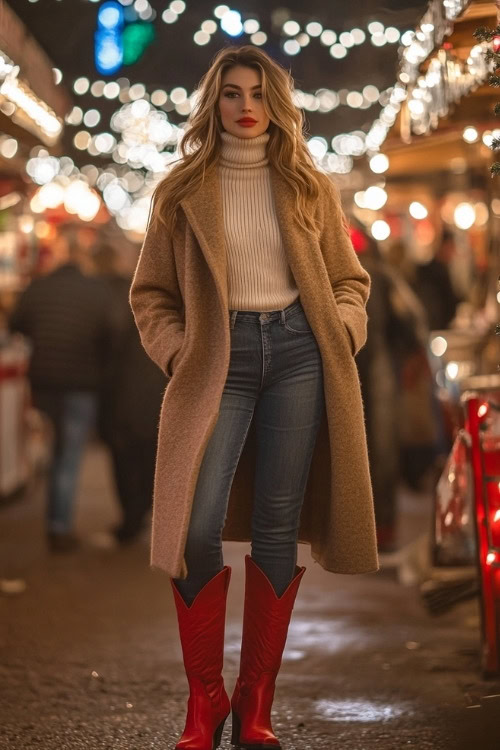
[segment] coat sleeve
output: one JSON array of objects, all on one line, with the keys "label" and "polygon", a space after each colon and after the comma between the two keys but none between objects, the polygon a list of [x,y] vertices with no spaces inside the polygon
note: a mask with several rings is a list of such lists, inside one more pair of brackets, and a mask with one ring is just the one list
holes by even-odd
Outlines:
[{"label": "coat sleeve", "polygon": [[347,222],[341,204],[339,192],[328,177],[322,174],[321,181],[324,185],[320,202],[320,243],[323,257],[340,315],[349,336],[353,355],[357,353],[366,342],[367,326],[366,304],[368,299],[370,286],[370,277],[360,264],[350,239]]},{"label": "coat sleeve", "polygon": [[184,339],[184,324],[182,318],[183,301],[178,282],[172,241],[163,225],[159,223],[148,228],[130,290],[130,302],[143,346],[149,356],[169,378],[172,376],[176,358]]}]

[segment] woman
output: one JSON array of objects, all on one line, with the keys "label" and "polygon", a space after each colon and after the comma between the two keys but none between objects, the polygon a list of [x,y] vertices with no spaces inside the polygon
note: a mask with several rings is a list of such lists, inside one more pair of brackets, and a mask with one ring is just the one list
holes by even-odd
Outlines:
[{"label": "woman", "polygon": [[[329,179],[314,168],[302,134],[302,116],[293,103],[293,83],[288,73],[256,47],[244,46],[221,50],[202,80],[197,104],[181,146],[182,158],[156,190],[153,212],[131,291],[131,301],[144,347],[170,380],[162,405],[155,483],[152,562],[171,576],[190,695],[186,725],[177,749],[210,750],[219,745],[225,720],[232,706],[234,743],[244,748],[280,748],[270,723],[271,706],[293,604],[305,568],[296,568],[297,540],[310,543],[313,556],[328,571],[358,573],[377,570],[373,511],[359,383],[353,356],[365,342],[369,278],[358,262],[349,239],[338,197]],[[225,606],[230,570],[223,566],[221,538],[252,542],[251,557],[246,557],[246,585],[240,673],[230,704],[222,679]]]}]

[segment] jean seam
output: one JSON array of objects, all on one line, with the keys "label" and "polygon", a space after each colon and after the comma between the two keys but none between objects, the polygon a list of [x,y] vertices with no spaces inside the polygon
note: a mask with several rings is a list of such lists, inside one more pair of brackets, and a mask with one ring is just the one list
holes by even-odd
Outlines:
[{"label": "jean seam", "polygon": [[[267,330],[264,326],[271,326],[271,323],[266,323],[262,326],[262,322],[260,325],[261,340],[262,352],[262,367],[261,380],[259,390],[259,396],[263,389],[266,376],[266,342],[265,337],[270,331],[269,327]],[[269,372],[271,372],[272,358],[272,343],[269,349]]]}]

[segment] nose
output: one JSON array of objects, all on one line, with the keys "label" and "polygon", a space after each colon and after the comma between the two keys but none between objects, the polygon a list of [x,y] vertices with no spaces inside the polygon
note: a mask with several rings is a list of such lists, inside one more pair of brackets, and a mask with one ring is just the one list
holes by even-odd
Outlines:
[{"label": "nose", "polygon": [[242,101],[242,110],[245,112],[251,111],[251,99],[250,97],[246,98],[246,96]]}]

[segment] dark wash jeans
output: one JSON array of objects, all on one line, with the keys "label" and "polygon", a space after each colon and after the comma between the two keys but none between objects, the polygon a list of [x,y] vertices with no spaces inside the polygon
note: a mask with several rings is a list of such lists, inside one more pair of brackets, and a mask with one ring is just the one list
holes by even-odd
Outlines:
[{"label": "dark wash jeans", "polygon": [[54,433],[53,451],[50,466],[46,516],[47,532],[61,534],[71,533],[73,526],[75,498],[78,476],[88,438],[95,424],[97,408],[97,397],[94,391],[64,391],[56,389],[47,389],[33,388],[33,399],[35,406],[46,414],[52,422]]},{"label": "dark wash jeans", "polygon": [[311,461],[324,404],[322,364],[319,349],[300,302],[296,301],[284,310],[265,312],[230,311],[231,343],[230,364],[217,422],[204,454],[196,487],[185,552],[188,576],[185,580],[176,579],[176,585],[188,606],[208,581],[223,568],[221,540],[232,482],[251,422],[255,418],[257,449],[252,518],[251,557],[269,578],[278,596],[282,595],[294,576],[297,556],[297,537],[301,509]]}]

